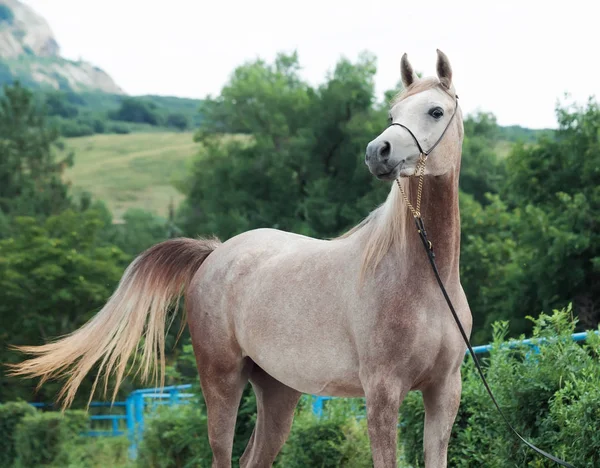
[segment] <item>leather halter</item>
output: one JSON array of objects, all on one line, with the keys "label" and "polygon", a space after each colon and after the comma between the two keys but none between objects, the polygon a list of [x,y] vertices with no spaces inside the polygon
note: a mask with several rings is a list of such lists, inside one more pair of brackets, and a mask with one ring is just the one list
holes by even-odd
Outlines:
[{"label": "leather halter", "polygon": [[458,95],[455,95],[455,107],[452,115],[445,128],[440,136],[436,142],[425,152],[417,138],[414,134],[408,127],[403,124],[395,122],[391,122],[390,126],[398,126],[403,128],[408,131],[408,132],[413,139],[418,148],[420,155],[422,155],[426,158],[435,148],[439,144],[443,138],[454,118],[456,114],[458,107]]}]

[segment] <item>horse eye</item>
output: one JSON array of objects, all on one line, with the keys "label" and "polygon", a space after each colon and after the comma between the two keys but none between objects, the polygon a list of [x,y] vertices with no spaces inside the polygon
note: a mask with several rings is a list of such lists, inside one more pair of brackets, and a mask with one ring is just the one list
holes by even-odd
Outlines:
[{"label": "horse eye", "polygon": [[393,123],[393,119],[391,115],[392,114],[388,115],[388,124],[392,124]]},{"label": "horse eye", "polygon": [[436,119],[440,119],[444,114],[443,109],[440,108],[440,107],[437,107],[430,109],[428,113],[434,118]]}]

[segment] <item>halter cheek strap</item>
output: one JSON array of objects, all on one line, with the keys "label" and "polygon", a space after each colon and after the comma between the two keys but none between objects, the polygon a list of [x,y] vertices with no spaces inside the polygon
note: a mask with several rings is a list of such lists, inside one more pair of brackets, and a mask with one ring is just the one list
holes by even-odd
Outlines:
[{"label": "halter cheek strap", "polygon": [[426,158],[435,148],[439,144],[443,138],[454,118],[456,114],[458,106],[458,95],[455,95],[455,107],[452,115],[442,133],[436,142],[426,151],[424,151],[419,141],[412,131],[406,126],[400,123],[394,122],[389,125],[392,126],[398,126],[403,128],[408,131],[408,132],[413,139],[421,155]]}]

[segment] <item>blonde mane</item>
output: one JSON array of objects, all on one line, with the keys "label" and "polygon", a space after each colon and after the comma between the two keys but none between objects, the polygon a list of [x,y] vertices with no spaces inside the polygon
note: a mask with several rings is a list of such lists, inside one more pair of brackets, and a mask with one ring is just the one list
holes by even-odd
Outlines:
[{"label": "blonde mane", "polygon": [[[407,208],[402,202],[401,194],[395,182],[385,202],[373,211],[362,221],[357,225],[336,239],[345,239],[359,232],[366,233],[367,241],[363,253],[360,275],[361,282],[370,267],[374,270],[393,245],[400,245],[402,239],[405,226],[407,212]],[[400,183],[407,183],[409,179],[404,179]]]}]

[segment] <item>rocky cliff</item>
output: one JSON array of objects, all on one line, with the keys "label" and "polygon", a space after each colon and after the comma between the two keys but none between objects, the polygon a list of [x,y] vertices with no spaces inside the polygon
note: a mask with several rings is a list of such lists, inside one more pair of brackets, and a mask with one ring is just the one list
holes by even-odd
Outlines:
[{"label": "rocky cliff", "polygon": [[40,16],[30,7],[17,0],[0,0],[0,84],[8,83],[18,79],[24,84],[31,87],[48,88],[76,91],[100,91],[108,93],[122,94],[123,92],[106,72],[86,62],[68,60],[61,57],[59,45],[45,19]]}]

